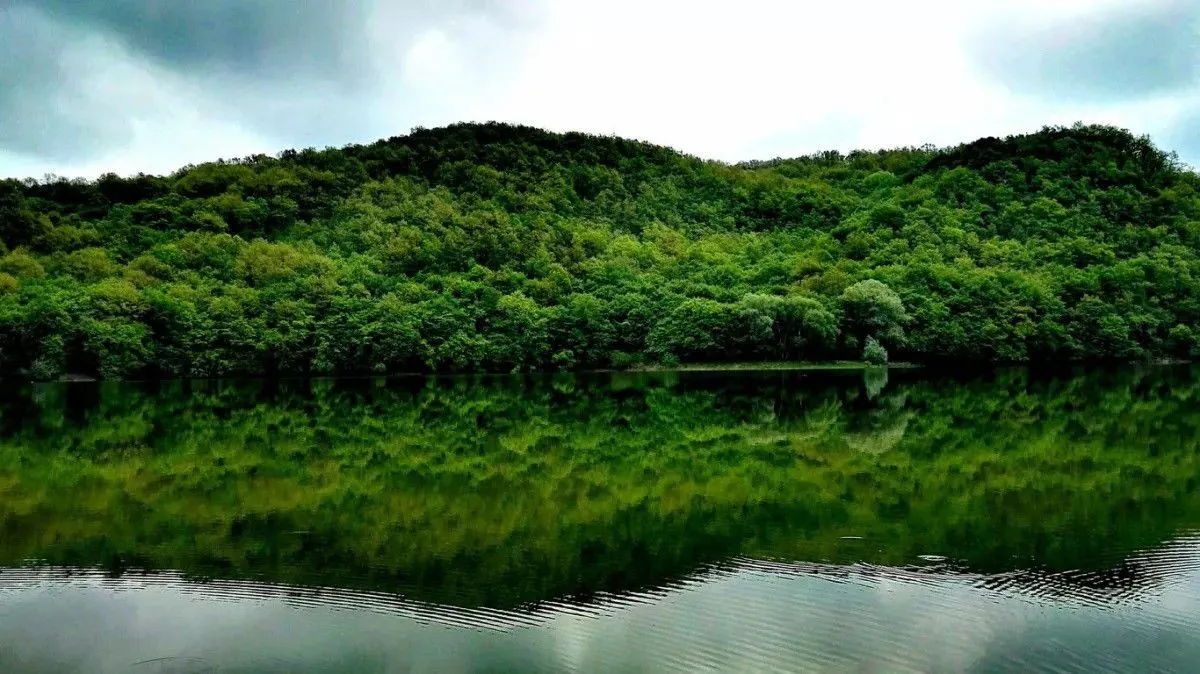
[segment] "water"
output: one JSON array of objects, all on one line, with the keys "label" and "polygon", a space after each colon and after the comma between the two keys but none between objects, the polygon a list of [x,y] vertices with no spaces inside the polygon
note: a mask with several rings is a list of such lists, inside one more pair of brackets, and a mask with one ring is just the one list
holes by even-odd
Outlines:
[{"label": "water", "polygon": [[1145,367],[1044,374],[1012,369],[986,373],[702,373],[139,384],[69,384],[8,389],[0,401],[0,672],[932,671],[1197,671],[1200,656],[1200,368]]}]

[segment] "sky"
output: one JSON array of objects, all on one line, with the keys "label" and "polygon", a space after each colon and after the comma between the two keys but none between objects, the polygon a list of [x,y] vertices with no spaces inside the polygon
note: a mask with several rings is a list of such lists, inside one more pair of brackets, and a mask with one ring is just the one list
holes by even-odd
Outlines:
[{"label": "sky", "polygon": [[1076,122],[1114,124],[1145,135],[1194,166],[1200,166],[1200,0],[738,0],[205,0],[0,0],[0,177],[160,173],[201,161],[297,148],[361,143],[460,121],[502,121],[630,137],[725,161],[793,156],[824,150],[952,144]]}]

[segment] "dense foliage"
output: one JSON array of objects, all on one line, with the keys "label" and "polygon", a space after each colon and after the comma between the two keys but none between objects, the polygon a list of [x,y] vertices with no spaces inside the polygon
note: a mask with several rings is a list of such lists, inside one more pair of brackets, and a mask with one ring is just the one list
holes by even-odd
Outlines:
[{"label": "dense foliage", "polygon": [[1110,127],[1078,126],[954,147],[832,154],[729,166],[626,140],[487,123],[426,130],[364,146],[298,151],[187,167],[167,177],[103,175],[99,180],[0,181],[0,373],[52,378],[68,372],[116,377],[625,367],[645,362],[861,358],[870,339],[870,359],[1011,361],[1191,357],[1200,352],[1200,178],[1144,139]]},{"label": "dense foliage", "polygon": [[445,604],[498,606],[660,585],[732,557],[832,563],[920,564],[920,554],[943,554],[959,567],[1016,588],[1026,572],[1033,591],[1056,592],[1081,583],[1119,595],[1169,580],[1169,568],[1146,563],[1144,551],[1200,524],[1200,369],[1091,371],[1081,377],[1037,378],[1016,369],[985,379],[925,379],[913,371],[867,370],[865,374],[737,373],[619,373],[615,375],[354,380],[70,384],[33,386],[0,405],[0,566],[36,562],[112,569],[177,569],[191,575],[394,591]]}]

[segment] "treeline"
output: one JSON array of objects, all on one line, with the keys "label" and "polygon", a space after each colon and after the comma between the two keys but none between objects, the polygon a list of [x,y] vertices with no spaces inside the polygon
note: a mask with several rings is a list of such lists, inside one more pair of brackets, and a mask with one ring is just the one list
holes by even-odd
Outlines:
[{"label": "treeline", "polygon": [[287,152],[187,167],[169,176],[102,177],[97,180],[0,181],[0,374],[47,379],[70,373],[117,377],[601,368],[693,361],[840,358],[999,361],[1188,358],[1200,353],[1200,178],[1146,140],[1109,127],[1077,126],[949,148],[839,153],[730,166],[627,140],[487,123],[426,130],[364,146]]}]

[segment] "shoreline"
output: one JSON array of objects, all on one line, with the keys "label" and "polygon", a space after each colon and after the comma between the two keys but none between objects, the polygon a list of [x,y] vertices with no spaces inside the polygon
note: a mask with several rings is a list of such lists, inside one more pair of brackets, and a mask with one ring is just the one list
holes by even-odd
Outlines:
[{"label": "shoreline", "polygon": [[766,361],[762,362],[728,363],[693,363],[670,366],[645,365],[622,370],[605,370],[613,372],[698,372],[737,371],[854,371],[874,369],[920,369],[928,366],[917,363],[900,362],[875,365],[860,361]]},{"label": "shoreline", "polygon": [[[820,372],[847,372],[875,370],[921,370],[936,371],[945,366],[941,364],[903,361],[874,365],[861,361],[763,361],[718,363],[688,363],[673,365],[643,364],[625,368],[605,368],[570,370],[526,370],[509,372],[493,371],[459,372],[412,372],[320,374],[291,373],[209,377],[111,378],[74,374],[67,374],[55,379],[37,380],[16,376],[0,376],[0,381],[19,381],[25,384],[47,384],[125,382],[221,381],[228,380],[361,379],[427,377],[489,377],[523,375],[565,375],[662,373],[681,372],[766,372],[773,371]],[[1133,361],[1088,362],[1082,361],[1049,365],[1054,368],[1099,365],[1143,366],[1154,367],[1189,365],[1197,361],[1188,359],[1161,358]],[[958,363],[954,366],[976,369],[991,369],[1017,367],[1041,367],[1049,364],[1036,362]]]}]

